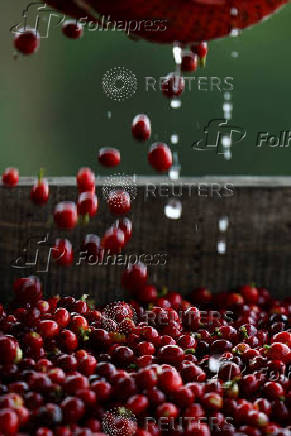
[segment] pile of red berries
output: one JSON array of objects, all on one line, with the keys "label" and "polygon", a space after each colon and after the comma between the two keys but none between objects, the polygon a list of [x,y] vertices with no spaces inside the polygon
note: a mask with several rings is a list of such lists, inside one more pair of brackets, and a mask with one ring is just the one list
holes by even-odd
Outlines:
[{"label": "pile of red berries", "polygon": [[17,279],[13,285],[14,298],[8,307],[0,306],[0,435],[71,436],[109,435],[126,436],[210,436],[254,436],[289,436],[291,396],[290,382],[291,334],[287,324],[290,319],[290,299],[282,301],[272,298],[266,289],[245,286],[235,292],[214,294],[203,288],[192,293],[187,300],[178,293],[159,290],[147,282],[147,271],[145,265],[137,264],[129,267],[124,273],[122,282],[134,300],[112,303],[108,306],[96,309],[85,300],[58,296],[44,299],[40,280],[35,277]]}]

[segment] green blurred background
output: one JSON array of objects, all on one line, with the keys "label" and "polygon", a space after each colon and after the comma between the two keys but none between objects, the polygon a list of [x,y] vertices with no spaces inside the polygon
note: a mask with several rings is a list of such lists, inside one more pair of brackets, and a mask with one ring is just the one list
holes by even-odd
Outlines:
[{"label": "green blurred background", "polygon": [[[172,134],[179,135],[179,143],[172,146],[172,150],[178,152],[183,176],[218,174],[271,175],[291,175],[291,148],[257,148],[256,139],[259,131],[268,131],[278,135],[281,130],[291,130],[290,113],[290,88],[291,64],[289,44],[290,40],[291,4],[285,7],[265,22],[245,31],[237,38],[227,38],[211,42],[206,69],[196,71],[195,76],[234,77],[234,89],[232,93],[233,115],[231,123],[247,130],[247,138],[241,143],[232,147],[232,159],[228,160],[212,151],[193,151],[191,145],[211,119],[223,118],[224,93],[217,90],[200,91],[194,86],[182,96],[182,106],[178,109],[171,109],[168,101],[158,92],[145,92],[145,76],[160,77],[174,70],[172,47],[131,40],[120,32],[86,32],[81,40],[74,41],[64,38],[59,27],[52,27],[48,39],[42,39],[39,53],[29,58],[19,58],[15,61],[10,27],[22,21],[22,12],[29,2],[22,0],[5,3],[0,18],[1,76],[1,139],[0,170],[8,166],[17,166],[23,176],[35,175],[40,167],[44,167],[48,176],[73,176],[80,166],[90,166],[99,174],[108,174],[108,170],[100,168],[97,162],[98,148],[106,146],[118,147],[121,151],[122,163],[118,171],[130,174],[154,174],[147,162],[147,151],[149,144],[139,144],[133,140],[130,129],[132,118],[139,113],[147,113],[151,118],[153,131],[152,142],[158,140],[169,143]],[[116,66],[122,66],[134,72],[138,80],[138,90],[131,99],[121,102],[114,102],[105,95],[102,88],[102,78],[105,72]]]}]

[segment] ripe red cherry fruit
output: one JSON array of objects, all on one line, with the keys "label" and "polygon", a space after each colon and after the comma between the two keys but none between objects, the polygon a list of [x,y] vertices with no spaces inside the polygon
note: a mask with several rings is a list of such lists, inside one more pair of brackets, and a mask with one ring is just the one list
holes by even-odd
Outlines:
[{"label": "ripe red cherry fruit", "polygon": [[172,154],[171,150],[166,144],[162,143],[154,143],[151,147],[148,153],[148,161],[150,164],[156,171],[163,172],[167,171],[172,165],[173,160],[172,159]]},{"label": "ripe red cherry fruit", "polygon": [[117,228],[112,226],[105,233],[103,239],[102,237],[101,245],[104,250],[108,250],[112,254],[118,254],[124,246],[125,245],[125,241],[124,232],[121,230]]},{"label": "ripe red cherry fruit", "polygon": [[157,298],[158,294],[157,288],[155,286],[148,284],[143,285],[145,286],[140,287],[140,289],[138,289],[137,297],[139,301],[146,303],[148,303],[152,302]]},{"label": "ripe red cherry fruit", "polygon": [[126,408],[132,411],[135,416],[139,415],[140,414],[146,410],[149,404],[149,400],[148,399],[145,395],[137,394],[131,397],[130,397],[127,403]]},{"label": "ripe red cherry fruit", "polygon": [[38,181],[33,187],[30,193],[30,197],[34,204],[39,205],[39,206],[43,205],[48,202],[49,194],[49,186],[47,180],[43,179],[39,179]]},{"label": "ripe red cherry fruit", "polygon": [[199,56],[201,66],[205,66],[207,54],[208,52],[208,47],[207,42],[203,41],[198,44],[195,44],[191,46],[191,50]]},{"label": "ripe red cherry fruit", "polygon": [[115,167],[119,165],[121,159],[119,150],[115,148],[101,148],[99,151],[98,159],[100,164],[105,167],[112,168],[110,167]]},{"label": "ripe red cherry fruit", "polygon": [[100,243],[100,237],[94,234],[87,234],[84,239],[82,243],[81,248],[84,253],[86,253],[86,260],[91,263],[96,262],[100,253],[101,248]]},{"label": "ripe red cherry fruit", "polygon": [[14,39],[14,46],[16,50],[24,55],[30,55],[34,53],[38,50],[40,42],[40,37],[38,32],[33,29],[27,29],[29,28],[25,29],[22,29],[15,34]]},{"label": "ripe red cherry fruit", "polygon": [[84,402],[80,399],[75,397],[66,397],[61,404],[64,420],[66,423],[71,424],[79,421],[83,416],[85,412],[85,406]]},{"label": "ripe red cherry fruit", "polygon": [[125,242],[126,245],[132,236],[132,222],[126,217],[123,218],[121,218],[115,221],[115,226],[124,232]]},{"label": "ripe red cherry fruit", "polygon": [[50,338],[56,336],[59,332],[59,328],[58,323],[52,320],[41,320],[39,323],[38,330],[39,334],[44,338]]},{"label": "ripe red cherry fruit", "polygon": [[18,169],[14,168],[6,168],[2,176],[2,181],[4,186],[9,187],[13,187],[17,185],[19,181],[19,173]]},{"label": "ripe red cherry fruit", "polygon": [[108,200],[108,204],[110,212],[114,215],[123,215],[128,213],[131,207],[131,202],[129,193],[127,191],[119,190],[114,190],[109,193]]},{"label": "ripe red cherry fruit", "polygon": [[76,226],[78,221],[77,210],[76,204],[73,202],[68,201],[64,201],[57,204],[54,211],[54,221],[57,226],[62,229],[72,229]]},{"label": "ripe red cherry fruit", "polygon": [[90,168],[85,167],[79,169],[76,180],[77,181],[77,185],[79,192],[90,191],[95,191],[95,175]]},{"label": "ripe red cherry fruit", "polygon": [[9,408],[5,408],[1,410],[0,411],[0,426],[1,434],[9,436],[11,435],[15,435],[17,433],[19,426],[19,419],[16,410],[8,409]]},{"label": "ripe red cherry fruit", "polygon": [[73,39],[79,39],[83,34],[83,28],[81,23],[75,20],[67,20],[63,23],[62,27],[62,31],[64,35],[68,38]]},{"label": "ripe red cherry fruit", "polygon": [[6,336],[2,335],[4,336],[0,336],[0,363],[3,364],[10,364],[14,363],[18,361],[22,358],[22,352],[17,341],[11,336]]},{"label": "ripe red cherry fruit", "polygon": [[85,191],[87,192],[81,192],[78,198],[77,206],[78,214],[82,216],[84,216],[89,215],[90,217],[94,216],[97,212],[99,206],[97,198],[94,192],[90,191]]},{"label": "ripe red cherry fruit", "polygon": [[181,69],[184,72],[192,72],[196,71],[198,64],[198,58],[196,54],[191,52],[184,53],[182,56]]},{"label": "ripe red cherry fruit", "polygon": [[254,286],[250,285],[246,285],[242,287],[241,287],[239,291],[240,293],[243,297],[246,304],[257,304],[259,296],[258,289]]},{"label": "ripe red cherry fruit", "polygon": [[28,303],[33,304],[37,303],[37,301],[41,300],[43,295],[42,292],[42,286],[40,281],[38,277],[32,276],[28,276],[30,277],[16,279],[13,284],[13,288],[15,295],[15,297],[18,303],[24,304]]},{"label": "ripe red cherry fruit", "polygon": [[133,120],[132,127],[132,131],[133,137],[139,141],[146,141],[150,138],[151,134],[151,124],[150,120],[147,115],[142,114],[138,114],[140,115],[135,116]]},{"label": "ripe red cherry fruit", "polygon": [[127,268],[123,273],[121,281],[122,285],[125,289],[129,291],[133,291],[137,290],[146,283],[148,276],[147,267],[141,262],[137,264],[130,264]]},{"label": "ripe red cherry fruit", "polygon": [[279,342],[275,342],[269,347],[267,355],[270,359],[275,360],[282,360],[282,361],[287,363],[290,358],[290,351],[288,345]]},{"label": "ripe red cherry fruit", "polygon": [[63,266],[67,266],[72,264],[73,262],[73,253],[72,246],[71,242],[67,239],[57,239],[55,244],[53,248],[52,249],[52,257],[56,263]]},{"label": "ripe red cherry fruit", "polygon": [[163,80],[161,85],[162,93],[168,98],[172,99],[172,98],[180,96],[184,90],[185,86],[185,81],[183,77],[176,73],[169,73]]},{"label": "ripe red cherry fruit", "polygon": [[158,376],[158,382],[161,389],[165,392],[173,392],[177,390],[183,384],[182,381],[181,377],[177,371],[173,368],[169,368],[162,371]]}]

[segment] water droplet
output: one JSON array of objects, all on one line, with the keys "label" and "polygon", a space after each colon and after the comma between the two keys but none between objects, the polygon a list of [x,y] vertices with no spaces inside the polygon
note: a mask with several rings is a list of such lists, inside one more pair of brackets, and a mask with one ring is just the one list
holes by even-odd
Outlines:
[{"label": "water droplet", "polygon": [[223,111],[228,112],[232,111],[233,107],[234,106],[230,103],[225,102],[223,105]]},{"label": "water droplet", "polygon": [[217,252],[220,254],[225,254],[226,250],[226,244],[224,240],[221,240],[217,241]]},{"label": "water droplet", "polygon": [[111,111],[108,111],[107,114],[107,118],[110,119],[111,119],[112,115]]},{"label": "water droplet", "polygon": [[180,219],[182,212],[182,205],[180,201],[179,200],[171,199],[170,199],[164,208],[164,213],[167,218],[176,220],[179,219]]},{"label": "water droplet", "polygon": [[239,12],[240,11],[236,8],[231,8],[230,11],[230,15],[234,16],[238,16]]},{"label": "water droplet", "polygon": [[233,51],[231,54],[232,57],[234,58],[238,58],[239,57],[239,53],[237,51]]},{"label": "water droplet", "polygon": [[232,95],[231,94],[230,92],[225,92],[224,95],[224,99],[227,101],[231,100]]},{"label": "water droplet", "polygon": [[222,232],[226,232],[226,231],[228,228],[229,224],[229,220],[228,216],[224,216],[220,218],[218,222],[219,231]]},{"label": "water droplet", "polygon": [[222,137],[222,144],[225,148],[229,148],[231,145],[231,137],[226,135]]},{"label": "water droplet", "polygon": [[171,106],[171,108],[176,109],[180,108],[181,106],[181,100],[179,99],[172,99],[170,104]]},{"label": "water droplet", "polygon": [[238,37],[240,34],[240,30],[237,28],[233,28],[230,33],[230,36],[233,37]]},{"label": "water droplet", "polygon": [[176,64],[181,64],[182,60],[182,50],[179,44],[175,42],[173,45],[173,56]]},{"label": "water droplet", "polygon": [[224,157],[226,160],[230,160],[232,158],[232,154],[230,150],[231,149],[226,149],[224,152]]},{"label": "water droplet", "polygon": [[178,144],[179,140],[178,134],[172,134],[171,136],[171,140],[170,138],[172,144]]}]

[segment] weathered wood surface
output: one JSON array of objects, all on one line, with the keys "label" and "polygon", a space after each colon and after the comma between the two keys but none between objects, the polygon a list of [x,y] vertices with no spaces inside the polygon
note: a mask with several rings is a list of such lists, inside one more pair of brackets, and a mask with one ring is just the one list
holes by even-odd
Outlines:
[{"label": "weathered wood surface", "polygon": [[[184,179],[174,182],[166,178],[137,178],[133,181],[138,191],[129,216],[134,222],[134,234],[118,263],[124,263],[127,255],[148,256],[146,260],[155,255],[154,262],[166,260],[166,265],[149,265],[150,276],[157,283],[185,293],[198,286],[206,286],[215,291],[233,288],[251,280],[258,285],[268,287],[278,296],[291,295],[291,178],[233,178],[207,177],[203,178]],[[37,274],[43,282],[46,294],[77,294],[88,293],[101,303],[120,298],[124,294],[120,287],[120,275],[125,265],[75,265],[71,268],[60,268],[50,262],[48,270],[44,272],[49,250],[57,237],[66,237],[71,240],[76,256],[74,264],[78,262],[80,243],[86,233],[95,233],[101,236],[114,221],[107,208],[102,192],[103,179],[97,179],[96,193],[101,202],[99,212],[88,225],[79,226],[71,232],[59,231],[48,218],[57,202],[63,200],[76,200],[77,194],[74,178],[50,179],[51,191],[49,203],[41,208],[34,206],[29,199],[29,193],[33,179],[24,177],[17,188],[9,189],[0,186],[0,221],[1,237],[0,242],[1,300],[9,298],[14,277]],[[164,207],[168,200],[173,197],[182,202],[182,215],[180,220],[171,220],[164,215]],[[24,248],[28,248],[28,240],[30,244],[25,262],[32,262],[38,247],[40,261],[29,267],[16,258],[25,257]],[[218,221],[223,216],[228,216],[229,226],[226,232],[219,232]],[[226,250],[225,255],[216,253],[218,240],[225,240]],[[36,244],[47,236],[47,243]],[[223,189],[226,183],[229,190]]]}]

